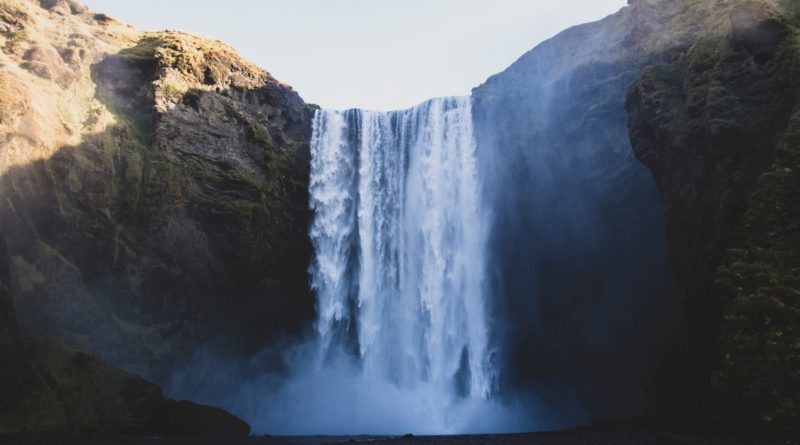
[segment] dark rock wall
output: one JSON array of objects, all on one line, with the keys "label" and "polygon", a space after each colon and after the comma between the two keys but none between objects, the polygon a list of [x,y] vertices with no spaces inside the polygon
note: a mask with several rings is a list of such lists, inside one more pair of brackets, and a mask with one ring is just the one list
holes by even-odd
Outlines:
[{"label": "dark rock wall", "polygon": [[0,436],[4,433],[77,432],[96,433],[101,432],[176,437],[248,436],[250,429],[246,423],[226,412],[210,407],[165,399],[159,387],[137,376],[117,370],[95,357],[70,347],[59,338],[44,338],[17,340],[0,337],[0,358],[4,359],[0,372]]},{"label": "dark rock wall", "polygon": [[[531,390],[550,413],[576,419],[636,412],[648,387],[652,413],[662,420],[709,427],[716,418],[729,426],[786,431],[797,424],[798,370],[797,339],[797,165],[795,132],[798,4],[788,1],[728,1],[662,0],[639,2],[599,22],[573,28],[540,45],[474,91],[476,128],[487,194],[496,224],[492,240],[493,294],[498,296],[495,334],[507,346],[500,356],[507,371],[504,386]],[[685,315],[686,333],[673,336],[683,319]],[[680,311],[676,296],[684,297]]]},{"label": "dark rock wall", "polygon": [[18,326],[12,297],[4,283],[8,281],[9,275],[9,261],[5,239],[2,233],[0,233],[0,337],[15,337],[19,334],[19,330]]},{"label": "dark rock wall", "polygon": [[676,396],[688,390],[687,398],[671,402],[689,416],[733,421],[737,427],[780,430],[799,426],[797,405],[800,394],[800,357],[797,322],[800,308],[798,206],[800,202],[797,126],[799,61],[796,6],[791,2],[735,2],[727,7],[717,6],[727,25],[716,35],[703,36],[672,62],[648,67],[631,88],[627,101],[631,137],[637,157],[652,170],[664,201],[672,267],[685,293],[689,338],[685,369],[665,390]]},{"label": "dark rock wall", "polygon": [[[625,93],[645,61],[607,50],[631,38],[632,25],[647,25],[634,11],[626,10],[603,21],[571,29],[531,51],[505,71],[474,90],[476,131],[487,199],[494,222],[492,237],[492,295],[496,296],[495,333],[504,349],[501,354],[505,390],[531,392],[538,401],[535,405],[566,427],[604,417],[636,416],[648,401],[647,390],[671,342],[680,332],[679,298],[667,265],[667,250],[661,202],[651,175],[634,157],[628,140],[624,102]],[[585,46],[600,45],[583,53]]]}]

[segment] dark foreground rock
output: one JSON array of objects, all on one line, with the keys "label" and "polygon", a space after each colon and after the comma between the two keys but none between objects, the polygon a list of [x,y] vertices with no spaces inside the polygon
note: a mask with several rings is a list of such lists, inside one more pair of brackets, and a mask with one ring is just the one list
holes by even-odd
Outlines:
[{"label": "dark foreground rock", "polygon": [[3,365],[0,369],[0,433],[49,432],[59,433],[96,432],[107,432],[174,437],[226,437],[247,436],[251,430],[247,424],[223,410],[164,398],[159,387],[137,376],[114,369],[97,358],[70,347],[57,338],[43,338],[28,340],[0,338],[0,357]]},{"label": "dark foreground rock", "polygon": [[96,357],[73,348],[57,337],[26,338],[20,337],[13,302],[2,281],[7,275],[8,256],[5,250],[4,239],[0,234],[0,334],[0,445],[9,441],[2,434],[53,434],[106,432],[173,437],[230,437],[247,436],[251,429],[245,422],[222,410],[188,402],[165,399],[159,387],[135,375],[115,369]]}]

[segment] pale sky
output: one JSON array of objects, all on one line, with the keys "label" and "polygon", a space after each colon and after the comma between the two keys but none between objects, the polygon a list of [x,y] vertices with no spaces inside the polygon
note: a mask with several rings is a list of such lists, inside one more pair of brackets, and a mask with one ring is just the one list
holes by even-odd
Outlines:
[{"label": "pale sky", "polygon": [[222,0],[82,0],[93,9],[146,30],[178,29],[219,39],[236,48],[248,58],[269,71],[278,79],[293,86],[306,101],[330,108],[398,109],[411,106],[431,97],[467,94],[491,75],[501,71],[538,43],[573,25],[596,20],[617,11],[626,4],[625,0]]}]

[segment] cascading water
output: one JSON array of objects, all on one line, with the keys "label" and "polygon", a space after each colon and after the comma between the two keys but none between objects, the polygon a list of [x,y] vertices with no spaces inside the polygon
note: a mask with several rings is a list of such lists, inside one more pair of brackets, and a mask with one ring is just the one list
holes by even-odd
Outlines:
[{"label": "cascading water", "polygon": [[486,230],[479,191],[470,97],[433,99],[408,110],[390,112],[321,110],[316,113],[312,143],[310,202],[315,215],[310,236],[316,253],[309,271],[318,302],[318,366],[323,367],[332,360],[351,355],[358,365],[352,378],[386,382],[406,393],[418,395],[413,401],[428,419],[438,418],[433,432],[450,432],[464,428],[447,420],[446,408],[472,401],[485,401],[493,392],[496,379],[489,340],[485,296],[485,250]]}]

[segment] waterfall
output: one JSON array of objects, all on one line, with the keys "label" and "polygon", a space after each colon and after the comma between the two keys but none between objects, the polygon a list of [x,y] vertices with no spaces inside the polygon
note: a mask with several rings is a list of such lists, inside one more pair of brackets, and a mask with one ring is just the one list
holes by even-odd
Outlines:
[{"label": "waterfall", "polygon": [[423,388],[450,404],[466,399],[488,399],[493,392],[496,380],[487,324],[485,262],[487,228],[480,198],[470,97],[433,99],[408,110],[385,112],[354,110],[316,112],[311,149],[310,205],[315,214],[310,233],[315,252],[310,269],[311,284],[317,295],[319,355],[320,367],[333,356],[348,355],[356,359],[361,377],[386,381],[406,392]]}]

